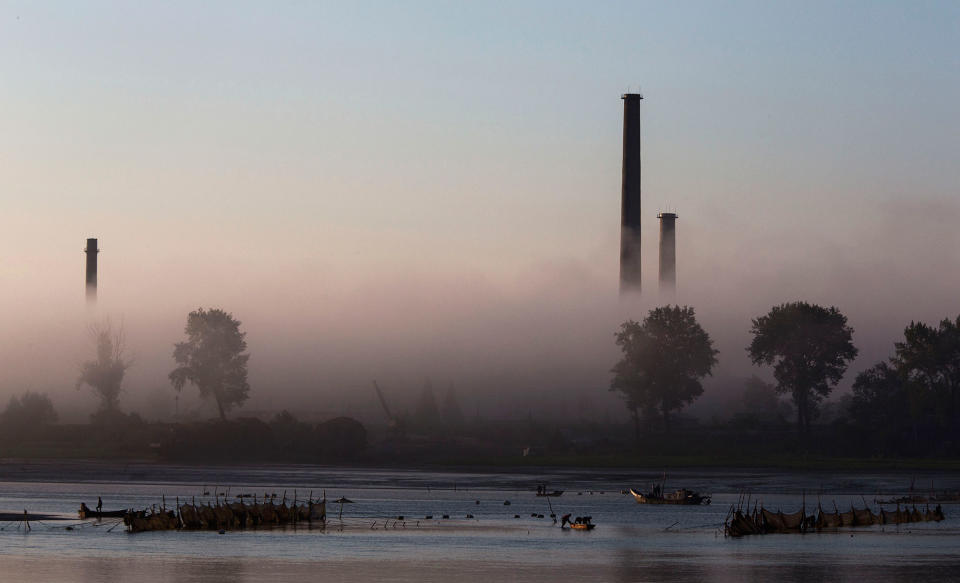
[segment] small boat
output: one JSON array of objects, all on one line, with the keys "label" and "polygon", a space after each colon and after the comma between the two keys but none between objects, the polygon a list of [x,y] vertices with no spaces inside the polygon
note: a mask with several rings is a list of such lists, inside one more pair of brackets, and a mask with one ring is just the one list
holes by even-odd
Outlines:
[{"label": "small boat", "polygon": [[710,495],[702,495],[696,492],[685,489],[680,489],[670,493],[662,493],[661,489],[655,486],[652,492],[644,494],[630,487],[630,492],[638,503],[643,504],[653,504],[708,505],[711,501]]},{"label": "small boat", "polygon": [[560,490],[548,491],[545,484],[541,484],[537,486],[536,496],[541,497],[558,497],[562,495],[564,491]]},{"label": "small boat", "polygon": [[82,502],[78,513],[80,519],[103,518],[115,518],[124,517],[128,510],[101,511],[93,510],[88,507]]},{"label": "small boat", "polygon": [[595,528],[596,525],[591,522],[592,517],[588,516],[581,517],[579,516],[572,520],[570,518],[570,514],[562,516],[561,525],[561,530],[567,526],[571,529],[576,530],[589,531]]}]

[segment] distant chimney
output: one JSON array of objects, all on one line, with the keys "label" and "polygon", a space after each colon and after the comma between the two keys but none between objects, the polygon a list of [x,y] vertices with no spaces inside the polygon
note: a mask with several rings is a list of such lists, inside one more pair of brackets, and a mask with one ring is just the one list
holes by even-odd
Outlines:
[{"label": "distant chimney", "polygon": [[641,135],[640,103],[643,95],[627,93],[621,96],[624,103],[621,213],[620,293],[631,291],[639,292],[641,288]]},{"label": "distant chimney", "polygon": [[85,251],[86,255],[86,295],[88,303],[95,303],[97,298],[97,256],[99,252],[98,246],[96,238],[88,238]]},{"label": "distant chimney", "polygon": [[657,215],[660,222],[659,274],[659,284],[660,294],[674,294],[676,290],[676,249],[675,222],[678,216],[674,213],[661,213]]}]

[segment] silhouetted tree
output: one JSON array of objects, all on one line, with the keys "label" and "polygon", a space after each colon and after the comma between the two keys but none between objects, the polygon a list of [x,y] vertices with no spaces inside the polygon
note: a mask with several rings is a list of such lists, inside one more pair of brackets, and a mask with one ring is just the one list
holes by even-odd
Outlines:
[{"label": "silhouetted tree", "polygon": [[765,421],[773,420],[786,415],[792,414],[792,407],[787,403],[781,400],[777,393],[775,386],[754,375],[746,380],[741,399],[744,412],[749,415],[754,415],[758,420]]},{"label": "silhouetted tree", "polygon": [[4,433],[14,436],[41,432],[42,428],[56,422],[58,417],[50,398],[45,394],[35,393],[28,391],[19,396],[12,396],[8,402],[7,407],[0,416],[0,426]]},{"label": "silhouetted tree", "polygon": [[753,320],[751,331],[754,337],[748,349],[753,364],[773,364],[778,393],[791,393],[797,412],[798,433],[802,436],[808,435],[811,422],[816,416],[819,402],[830,393],[833,387],[842,377],[849,363],[858,353],[852,342],[852,328],[846,325],[847,319],[834,307],[827,308],[804,302],[792,302],[773,307],[769,313]]},{"label": "silhouetted tree", "polygon": [[367,436],[365,427],[357,420],[346,417],[337,417],[316,426],[315,432],[320,448],[321,459],[335,461],[357,459],[363,454],[367,445]]},{"label": "silhouetted tree", "polygon": [[312,426],[306,423],[301,422],[286,409],[274,416],[269,425],[273,433],[273,439],[275,446],[281,452],[287,453],[296,451],[303,448],[305,444],[309,444],[311,440]]},{"label": "silhouetted tree", "polygon": [[664,423],[665,430],[669,431],[670,414],[695,400],[704,391],[699,380],[710,374],[717,361],[712,341],[696,320],[694,309],[686,306],[666,306],[652,309],[642,324],[632,320],[623,323],[616,335],[616,344],[622,349],[624,356],[612,369],[614,375],[610,391],[620,391],[634,420],[636,437],[639,443],[640,412],[659,414]]},{"label": "silhouetted tree", "polygon": [[923,411],[912,407],[903,379],[896,369],[884,362],[880,363],[858,374],[854,383],[848,413],[853,424],[874,437],[880,442],[881,449],[892,452],[901,450],[899,440],[908,424],[908,420],[912,421],[913,441],[917,441],[917,422]]},{"label": "silhouetted tree", "polygon": [[179,366],[170,373],[169,377],[176,390],[180,391],[188,381],[197,386],[202,397],[215,399],[221,419],[225,419],[225,412],[242,404],[249,396],[249,385],[247,381],[247,364],[250,356],[244,353],[247,347],[244,333],[240,331],[240,323],[231,314],[219,309],[205,310],[201,308],[189,314],[185,330],[187,341],[176,343],[173,356]]},{"label": "silhouetted tree", "polygon": [[934,405],[942,424],[950,427],[955,437],[960,429],[960,338],[960,316],[955,320],[943,319],[937,328],[918,322],[911,322],[904,331],[904,341],[895,343],[895,355],[891,361],[910,389],[916,390],[915,400],[921,399],[921,395]]},{"label": "silhouetted tree", "polygon": [[111,324],[107,322],[89,326],[89,333],[96,348],[96,360],[87,361],[81,367],[81,371],[76,383],[78,391],[84,384],[89,385],[100,400],[99,412],[101,417],[108,417],[119,412],[119,398],[122,390],[121,386],[126,371],[133,362],[124,358],[125,340],[124,331],[122,325],[115,333]]}]

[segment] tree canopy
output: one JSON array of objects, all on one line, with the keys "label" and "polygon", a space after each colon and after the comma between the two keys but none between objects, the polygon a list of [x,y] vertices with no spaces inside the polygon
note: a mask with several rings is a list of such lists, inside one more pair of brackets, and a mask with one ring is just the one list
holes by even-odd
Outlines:
[{"label": "tree canopy", "polygon": [[55,423],[58,417],[50,399],[46,394],[27,391],[20,396],[11,396],[6,409],[0,415],[0,428],[4,433],[13,435],[34,434],[39,433],[43,427]]},{"label": "tree canopy", "polygon": [[858,352],[852,341],[853,330],[848,326],[846,317],[835,307],[826,308],[804,302],[792,302],[773,307],[768,314],[752,320],[753,340],[747,349],[753,363],[759,365],[773,365],[778,393],[791,393],[797,412],[798,430],[801,435],[808,435],[811,422],[817,415],[819,402],[830,393]]},{"label": "tree canopy", "polygon": [[670,414],[695,400],[704,391],[699,380],[709,375],[717,361],[712,341],[697,321],[693,307],[666,306],[652,309],[642,323],[631,320],[624,322],[615,334],[617,344],[623,352],[623,357],[611,370],[614,375],[610,390],[620,392],[632,414],[639,440],[639,417],[641,412],[650,415],[658,415],[663,419],[665,429],[669,430]]},{"label": "tree canopy", "polygon": [[103,323],[90,325],[89,332],[96,349],[96,359],[83,363],[76,384],[78,390],[85,384],[89,385],[100,400],[99,412],[110,414],[119,412],[119,399],[122,389],[122,382],[126,371],[133,362],[124,357],[125,339],[123,327],[115,331],[109,321]]},{"label": "tree canopy", "polygon": [[859,373],[853,385],[848,412],[854,425],[871,434],[877,445],[881,451],[901,452],[900,441],[910,422],[913,421],[912,425],[914,441],[917,437],[917,422],[922,411],[912,407],[910,396],[898,371],[886,362],[882,362]]},{"label": "tree canopy", "polygon": [[956,438],[960,425],[960,341],[960,316],[955,320],[943,319],[936,328],[920,322],[912,322],[904,329],[904,341],[895,343],[895,354],[891,361],[906,385],[911,402],[912,412],[916,418],[918,410],[926,408],[933,411],[939,420],[939,424],[948,427]]},{"label": "tree canopy", "polygon": [[789,417],[793,413],[793,408],[789,403],[782,400],[778,394],[774,385],[763,380],[755,375],[745,380],[741,400],[743,410],[746,415],[751,415],[762,421],[772,421],[782,417]]},{"label": "tree canopy", "polygon": [[244,353],[247,347],[245,333],[240,331],[240,322],[229,313],[219,309],[205,310],[201,308],[188,314],[185,330],[187,341],[176,343],[173,354],[174,359],[179,366],[170,373],[169,377],[176,390],[180,391],[187,382],[197,385],[202,398],[213,398],[216,402],[221,419],[225,419],[225,413],[234,407],[242,404],[249,396],[250,387],[247,381],[247,364],[250,356]]}]

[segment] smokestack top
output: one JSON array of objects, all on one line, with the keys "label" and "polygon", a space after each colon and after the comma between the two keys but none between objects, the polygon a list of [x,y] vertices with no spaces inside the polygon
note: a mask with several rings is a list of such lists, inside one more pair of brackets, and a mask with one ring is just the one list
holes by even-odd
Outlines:
[{"label": "smokestack top", "polygon": [[638,93],[624,93],[626,94],[622,94],[621,99],[626,100],[642,100],[643,98],[642,94]]},{"label": "smokestack top", "polygon": [[666,212],[668,213],[658,213],[657,218],[660,219],[669,219],[667,220],[679,218],[678,217],[677,213],[672,213]]},{"label": "smokestack top", "polygon": [[98,240],[97,238],[87,238],[87,247],[83,250],[86,252],[99,252],[98,245],[97,246]]}]

